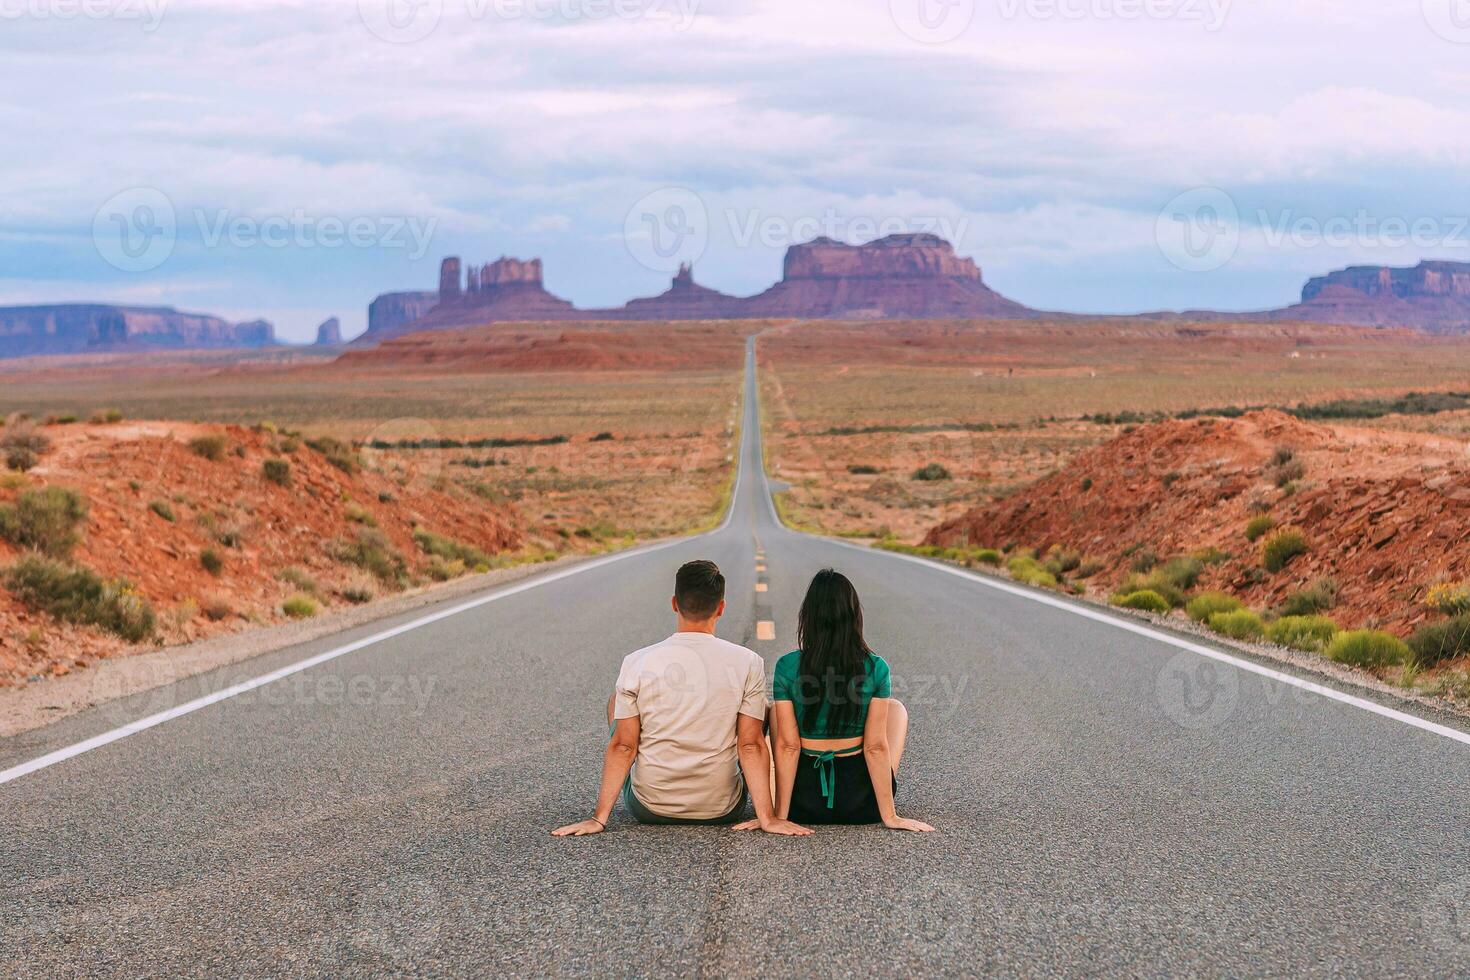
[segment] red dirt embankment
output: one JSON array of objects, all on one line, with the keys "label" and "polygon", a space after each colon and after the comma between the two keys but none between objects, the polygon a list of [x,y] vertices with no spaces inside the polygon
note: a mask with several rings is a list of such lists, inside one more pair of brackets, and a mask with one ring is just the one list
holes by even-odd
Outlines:
[{"label": "red dirt embankment", "polygon": [[[1420,603],[1425,587],[1441,581],[1470,579],[1470,455],[1463,441],[1425,435],[1304,423],[1281,412],[1263,411],[1235,419],[1208,418],[1146,425],[1078,455],[1063,469],[1002,500],[971,511],[930,531],[924,543],[938,545],[1002,546],[1013,543],[1044,551],[1054,544],[1074,549],[1103,565],[1088,586],[1110,589],[1126,575],[1137,555],[1146,550],[1162,559],[1207,548],[1218,548],[1230,556],[1209,568],[1199,588],[1225,588],[1257,608],[1268,608],[1322,576],[1337,581],[1340,604],[1331,613],[1344,627],[1378,626],[1404,635],[1427,616]],[[1245,539],[1246,523],[1262,512],[1274,518],[1277,528],[1296,527],[1306,535],[1310,550],[1273,575],[1263,571],[1260,543]],[[1291,450],[1291,461],[1282,466],[1277,450]],[[1276,486],[1292,477],[1296,486]]]},{"label": "red dirt embankment", "polygon": [[[370,528],[383,535],[405,559],[409,575],[419,576],[431,561],[412,538],[417,527],[493,554],[520,547],[523,534],[511,509],[466,493],[449,494],[426,480],[375,472],[353,465],[348,473],[303,441],[286,435],[240,427],[164,422],[130,422],[112,425],[47,426],[44,430],[54,446],[23,479],[12,474],[0,488],[0,504],[9,504],[27,490],[56,485],[80,492],[89,504],[84,534],[71,559],[103,576],[127,579],[158,613],[157,643],[175,644],[284,619],[280,603],[291,594],[312,590],[300,583],[309,577],[322,606],[334,605],[390,590],[362,569],[338,559],[332,542],[353,540]],[[135,649],[116,637],[93,628],[67,625],[26,608],[8,591],[0,587],[0,687],[19,683],[36,674],[63,673],[92,659]],[[189,447],[200,436],[222,436],[225,449],[218,460],[204,458]],[[289,462],[289,487],[266,480],[262,466],[268,458]],[[18,549],[0,539],[0,569],[22,557]],[[218,576],[204,569],[201,557],[208,548],[222,561]],[[295,583],[281,579],[286,569],[299,569]]]}]

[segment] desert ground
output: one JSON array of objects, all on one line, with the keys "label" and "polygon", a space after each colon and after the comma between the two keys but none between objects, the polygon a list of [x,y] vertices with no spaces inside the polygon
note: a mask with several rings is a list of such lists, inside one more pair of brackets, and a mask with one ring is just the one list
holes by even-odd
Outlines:
[{"label": "desert ground", "polygon": [[[75,545],[54,555],[96,573],[116,621],[119,601],[155,624],[145,642],[118,634],[142,629],[137,624],[87,625],[79,614],[41,615],[13,589],[0,591],[0,684],[21,684],[127,650],[179,643],[372,599],[406,587],[514,564],[604,551],[711,525],[730,489],[744,334],[760,324],[703,324],[672,328],[636,324],[570,329],[562,323],[403,340],[333,360],[309,354],[228,359],[217,355],[117,356],[11,362],[0,367],[0,412],[9,417],[0,439],[31,431],[47,446],[28,471],[8,470],[0,489],[0,521],[26,498],[34,512],[50,487],[75,492],[80,502]],[[0,534],[0,565],[13,565],[29,548]],[[42,520],[65,520],[66,500],[51,499]],[[278,483],[265,470],[268,461],[288,467]]]}]

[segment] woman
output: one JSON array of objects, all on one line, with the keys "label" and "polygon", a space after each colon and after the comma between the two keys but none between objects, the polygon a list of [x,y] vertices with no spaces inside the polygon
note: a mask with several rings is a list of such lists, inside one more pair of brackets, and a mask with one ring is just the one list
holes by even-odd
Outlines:
[{"label": "woman", "polygon": [[896,777],[907,736],[908,714],[902,703],[891,697],[889,666],[864,641],[861,601],[848,578],[828,568],[816,573],[799,612],[798,637],[799,649],[779,659],[774,674],[771,720],[775,762],[776,816],[802,824],[853,824],[881,822],[888,828],[915,831],[933,831],[929,824],[898,816],[895,810]]}]

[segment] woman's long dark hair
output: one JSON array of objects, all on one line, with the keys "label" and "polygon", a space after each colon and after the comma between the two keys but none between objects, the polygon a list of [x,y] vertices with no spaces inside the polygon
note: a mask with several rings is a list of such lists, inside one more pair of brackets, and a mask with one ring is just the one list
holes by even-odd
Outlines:
[{"label": "woman's long dark hair", "polygon": [[823,569],[813,578],[800,609],[798,625],[798,643],[800,650],[798,709],[799,728],[807,732],[814,727],[823,704],[827,705],[828,730],[837,730],[855,723],[861,711],[863,686],[866,680],[868,658],[872,652],[863,637],[863,614],[857,591],[845,576],[831,569]]}]

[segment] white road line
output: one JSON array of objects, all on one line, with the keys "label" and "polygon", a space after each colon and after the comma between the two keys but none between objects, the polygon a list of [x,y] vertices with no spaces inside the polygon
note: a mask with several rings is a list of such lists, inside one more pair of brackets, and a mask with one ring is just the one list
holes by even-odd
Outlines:
[{"label": "white road line", "polygon": [[[724,518],[715,529],[696,535],[643,546],[600,558],[557,572],[535,577],[521,583],[435,612],[353,642],[304,659],[281,668],[143,718],[5,770],[0,771],[0,785],[4,784],[218,703],[370,646],[496,601],[636,556],[645,555],[720,533],[732,525],[736,505],[747,477],[745,466],[737,462],[736,480]],[[743,448],[739,460],[744,459]]]},{"label": "white road line", "polygon": [[875,550],[832,539],[824,539],[831,543],[862,552],[910,562],[959,577],[995,590],[1018,596],[1155,640],[1324,697],[1470,746],[1470,733],[1425,719],[1255,662],[1214,648],[1180,638],[1141,623],[1006,582],[979,575],[954,566],[899,553]]}]

